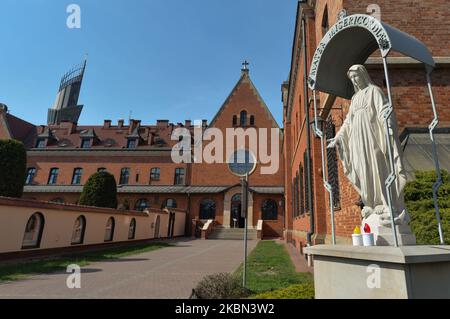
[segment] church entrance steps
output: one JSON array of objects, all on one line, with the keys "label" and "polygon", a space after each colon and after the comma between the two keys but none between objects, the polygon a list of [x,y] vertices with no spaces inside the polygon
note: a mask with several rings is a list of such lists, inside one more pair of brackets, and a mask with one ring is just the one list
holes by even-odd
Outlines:
[{"label": "church entrance steps", "polygon": [[[244,238],[244,229],[240,228],[215,228],[212,232],[208,237],[208,239],[217,239],[238,240],[243,240]],[[257,238],[257,233],[256,229],[248,229],[248,231],[247,235],[249,240],[256,240]]]}]

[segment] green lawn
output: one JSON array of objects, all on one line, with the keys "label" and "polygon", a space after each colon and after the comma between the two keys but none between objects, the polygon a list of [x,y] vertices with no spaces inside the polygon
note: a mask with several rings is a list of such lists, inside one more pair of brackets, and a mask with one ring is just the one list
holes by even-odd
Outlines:
[{"label": "green lawn", "polygon": [[[248,257],[247,272],[247,286],[253,293],[258,294],[282,288],[286,288],[293,285],[305,283],[312,283],[314,277],[309,273],[297,273],[288,253],[283,245],[278,244],[273,241],[260,241],[256,247]],[[234,274],[242,278],[242,272],[243,266],[241,265]]]},{"label": "green lawn", "polygon": [[63,256],[53,259],[42,260],[25,263],[12,264],[0,266],[0,282],[5,281],[9,281],[22,279],[30,275],[55,272],[60,271],[65,271],[70,264],[76,264],[80,266],[85,266],[92,262],[110,260],[151,251],[166,247],[172,246],[174,244],[158,242],[151,243],[107,249],[99,251],[75,254],[70,256]]}]

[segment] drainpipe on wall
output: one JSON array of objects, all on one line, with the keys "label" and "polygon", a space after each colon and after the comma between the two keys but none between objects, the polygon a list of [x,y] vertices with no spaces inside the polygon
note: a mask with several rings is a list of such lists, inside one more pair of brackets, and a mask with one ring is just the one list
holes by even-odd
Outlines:
[{"label": "drainpipe on wall", "polygon": [[[191,195],[188,191],[187,195],[188,195],[187,211],[186,222],[185,233],[188,234],[192,231],[192,220],[190,216],[191,208]],[[194,234],[196,233],[192,234],[191,233],[191,237],[196,235]]]},{"label": "drainpipe on wall", "polygon": [[308,70],[307,65],[308,61],[307,56],[306,33],[305,27],[306,23],[305,15],[302,13],[302,45],[304,60],[304,100],[305,114],[307,126],[306,128],[307,138],[307,164],[306,162],[308,168],[307,173],[308,179],[307,177],[308,189],[310,190],[308,195],[308,204],[310,211],[310,229],[307,235],[307,242],[310,247],[312,244],[312,237],[314,234],[315,225],[314,214],[313,200],[312,183],[312,177],[311,170],[312,172],[311,161],[311,140],[310,125],[309,108],[308,85]]}]

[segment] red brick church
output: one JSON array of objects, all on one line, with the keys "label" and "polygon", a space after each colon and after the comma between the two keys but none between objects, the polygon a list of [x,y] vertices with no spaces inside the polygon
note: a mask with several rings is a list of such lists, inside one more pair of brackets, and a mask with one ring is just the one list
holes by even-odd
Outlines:
[{"label": "red brick church", "polygon": [[[27,148],[28,166],[23,198],[64,203],[76,203],[87,179],[96,172],[105,170],[116,176],[119,208],[144,211],[147,207],[171,207],[185,210],[188,215],[186,229],[188,234],[192,231],[191,221],[195,219],[202,221],[214,219],[218,228],[243,228],[244,224],[240,213],[242,208],[241,178],[232,173],[227,163],[173,163],[170,152],[178,141],[170,139],[176,128],[186,128],[193,134],[195,127],[192,121],[174,124],[166,120],[158,120],[156,125],[147,125],[138,120],[119,120],[115,123],[105,119],[103,125],[77,125],[83,106],[78,104],[78,98],[86,67],[85,63],[66,74],[61,81],[55,105],[48,110],[48,125],[34,125],[9,113],[5,104],[0,109],[0,138],[12,138],[22,141]],[[237,83],[210,123],[205,120],[199,126],[202,132],[209,128],[219,128],[225,137],[227,128],[242,128],[244,132],[251,128],[257,131],[263,128],[269,131],[268,144],[271,140],[270,129],[279,127],[250,78],[249,70],[245,64]],[[254,229],[260,220],[264,220],[263,237],[277,237],[283,234],[284,202],[284,171],[281,165],[274,174],[261,174],[259,159],[256,159],[256,168],[249,178],[249,193],[248,204],[249,228]],[[280,146],[276,151],[281,162],[282,156]],[[278,145],[282,145],[281,134],[273,138],[279,138]]]}]

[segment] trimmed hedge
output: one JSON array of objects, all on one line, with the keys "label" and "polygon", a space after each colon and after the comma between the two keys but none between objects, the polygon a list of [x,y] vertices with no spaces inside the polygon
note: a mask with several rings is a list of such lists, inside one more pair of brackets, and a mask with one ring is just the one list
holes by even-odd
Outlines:
[{"label": "trimmed hedge", "polygon": [[99,172],[92,175],[84,186],[82,193],[78,202],[81,205],[100,207],[113,208],[117,208],[117,187],[115,179],[113,175],[107,172]]},{"label": "trimmed hedge", "polygon": [[26,176],[26,167],[27,157],[24,145],[20,141],[14,140],[0,140],[0,196],[21,198]]},{"label": "trimmed hedge", "polygon": [[264,293],[259,294],[251,297],[251,299],[314,299],[315,295],[314,284],[312,283],[305,283],[290,286],[289,287],[276,290]]},{"label": "trimmed hedge", "polygon": [[[415,171],[416,180],[406,183],[405,190],[405,197],[406,205],[411,216],[411,220],[410,225],[413,232],[416,236],[417,244],[426,245],[430,245],[439,244],[439,237],[433,198],[432,187],[436,180],[436,176],[435,171]],[[441,172],[443,183],[439,189],[438,194],[438,200],[444,237],[444,240],[447,244],[450,243],[450,175],[447,171],[443,170]]]}]

